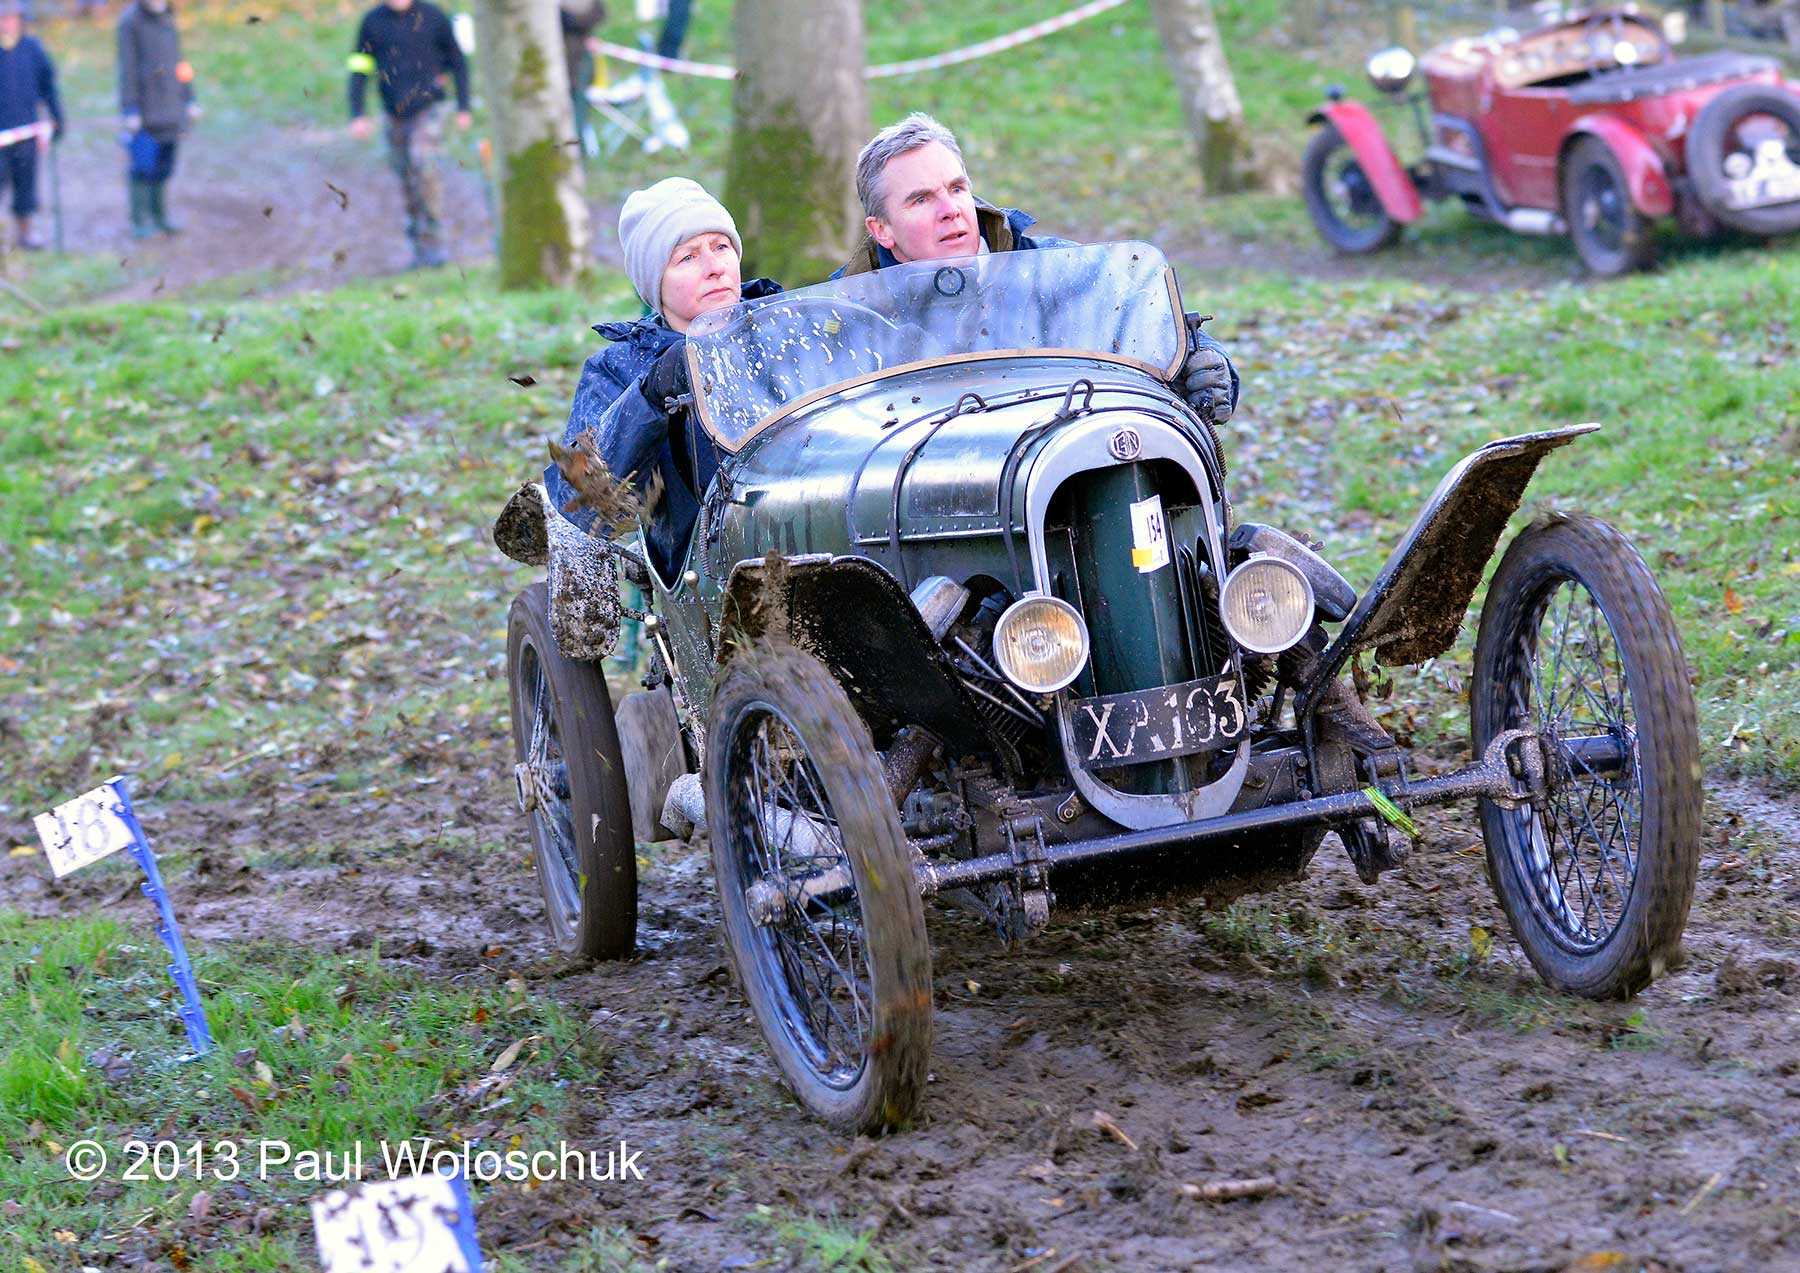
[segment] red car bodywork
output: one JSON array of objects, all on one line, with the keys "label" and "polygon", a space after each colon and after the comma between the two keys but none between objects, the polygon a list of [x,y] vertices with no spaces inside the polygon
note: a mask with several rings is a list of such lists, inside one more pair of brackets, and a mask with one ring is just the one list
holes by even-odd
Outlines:
[{"label": "red car bodywork", "polygon": [[1676,59],[1654,24],[1630,10],[1593,10],[1523,34],[1509,29],[1450,41],[1425,53],[1417,65],[1425,84],[1426,158],[1410,167],[1402,163],[1373,112],[1359,102],[1338,98],[1320,107],[1314,120],[1333,124],[1360,163],[1363,177],[1389,218],[1404,225],[1420,218],[1423,198],[1463,197],[1476,213],[1532,233],[1564,232],[1566,159],[1582,137],[1596,137],[1618,162],[1632,205],[1648,219],[1678,214],[1688,228],[1707,233],[1719,225],[1689,179],[1687,139],[1696,117],[1715,97],[1744,85],[1761,85],[1800,104],[1800,83],[1785,80],[1774,60],[1729,51]]}]

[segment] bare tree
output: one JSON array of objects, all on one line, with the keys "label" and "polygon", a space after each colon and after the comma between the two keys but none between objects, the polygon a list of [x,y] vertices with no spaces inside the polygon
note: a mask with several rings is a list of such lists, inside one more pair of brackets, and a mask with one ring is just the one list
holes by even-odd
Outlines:
[{"label": "bare tree", "polygon": [[733,135],[725,191],[745,239],[746,273],[764,273],[793,285],[821,278],[847,257],[863,220],[854,193],[854,159],[870,131],[864,71],[864,30],[861,0],[758,0],[734,5],[735,49],[738,72],[733,101]]},{"label": "bare tree", "polygon": [[1243,190],[1254,184],[1248,135],[1241,103],[1209,0],[1151,0],[1154,18],[1181,100],[1184,114],[1197,147],[1203,189],[1211,194]]},{"label": "bare tree", "polygon": [[567,285],[588,266],[590,229],[556,0],[479,0],[476,6],[478,58],[486,90],[495,144],[493,184],[498,205],[500,285],[505,289]]}]

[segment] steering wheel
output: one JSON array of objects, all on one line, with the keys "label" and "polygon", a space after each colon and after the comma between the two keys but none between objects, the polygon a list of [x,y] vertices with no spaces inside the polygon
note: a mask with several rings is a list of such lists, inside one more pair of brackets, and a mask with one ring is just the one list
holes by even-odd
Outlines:
[{"label": "steering wheel", "polygon": [[[1612,61],[1611,67],[1595,67],[1597,73],[1607,70],[1624,71],[1643,63],[1618,61],[1614,51],[1621,45],[1630,44],[1635,52],[1637,46],[1627,35],[1627,23],[1650,34],[1655,41],[1658,54],[1654,60],[1658,63],[1673,61],[1674,52],[1661,28],[1639,16],[1614,10],[1591,17],[1582,30],[1590,66],[1605,61]],[[1602,46],[1598,41],[1603,29],[1610,35],[1608,42]]]}]

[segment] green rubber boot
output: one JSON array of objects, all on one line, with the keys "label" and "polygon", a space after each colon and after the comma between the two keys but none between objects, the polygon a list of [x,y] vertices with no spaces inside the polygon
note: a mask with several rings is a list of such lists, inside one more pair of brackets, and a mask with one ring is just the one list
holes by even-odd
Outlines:
[{"label": "green rubber boot", "polygon": [[149,203],[151,218],[156,229],[167,236],[179,233],[183,227],[170,221],[166,208],[164,183],[154,183],[149,185]]},{"label": "green rubber boot", "polygon": [[151,184],[136,177],[129,179],[130,216],[133,237],[140,240],[148,238],[159,231],[151,210]]}]

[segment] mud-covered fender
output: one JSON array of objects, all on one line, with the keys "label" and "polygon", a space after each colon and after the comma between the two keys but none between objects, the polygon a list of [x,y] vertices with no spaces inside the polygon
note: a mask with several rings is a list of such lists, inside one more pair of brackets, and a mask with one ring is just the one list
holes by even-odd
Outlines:
[{"label": "mud-covered fender", "polygon": [[899,581],[875,560],[855,555],[811,554],[785,557],[771,551],[765,558],[741,560],[730,573],[721,607],[719,650],[721,669],[749,642],[765,636],[783,639],[820,658],[876,733],[903,725],[920,725],[952,749],[979,750],[987,745],[974,702]]},{"label": "mud-covered fender", "polygon": [[1352,100],[1339,100],[1321,105],[1308,119],[1314,123],[1330,123],[1336,127],[1355,155],[1384,209],[1393,220],[1405,224],[1416,222],[1422,214],[1421,199],[1416,188],[1385,135],[1381,126],[1367,106]]},{"label": "mud-covered fender", "polygon": [[616,557],[604,544],[557,513],[543,483],[533,482],[523,484],[509,500],[493,527],[493,541],[506,555],[522,564],[547,568],[552,637],[559,652],[567,659],[593,661],[610,656],[617,644],[621,623]]},{"label": "mud-covered fender", "polygon": [[1583,136],[1594,136],[1609,148],[1623,169],[1629,194],[1636,208],[1646,216],[1659,217],[1670,215],[1675,207],[1674,195],[1662,158],[1638,130],[1617,118],[1600,114],[1589,114],[1576,120],[1561,145],[1558,162],[1560,184],[1562,163],[1571,147]]},{"label": "mud-covered fender", "polygon": [[1296,707],[1303,717],[1353,654],[1373,648],[1384,667],[1419,663],[1443,653],[1454,643],[1470,602],[1505,527],[1543,456],[1600,426],[1587,424],[1496,440],[1465,456],[1444,478],[1351,613],[1339,635],[1322,656]]}]

